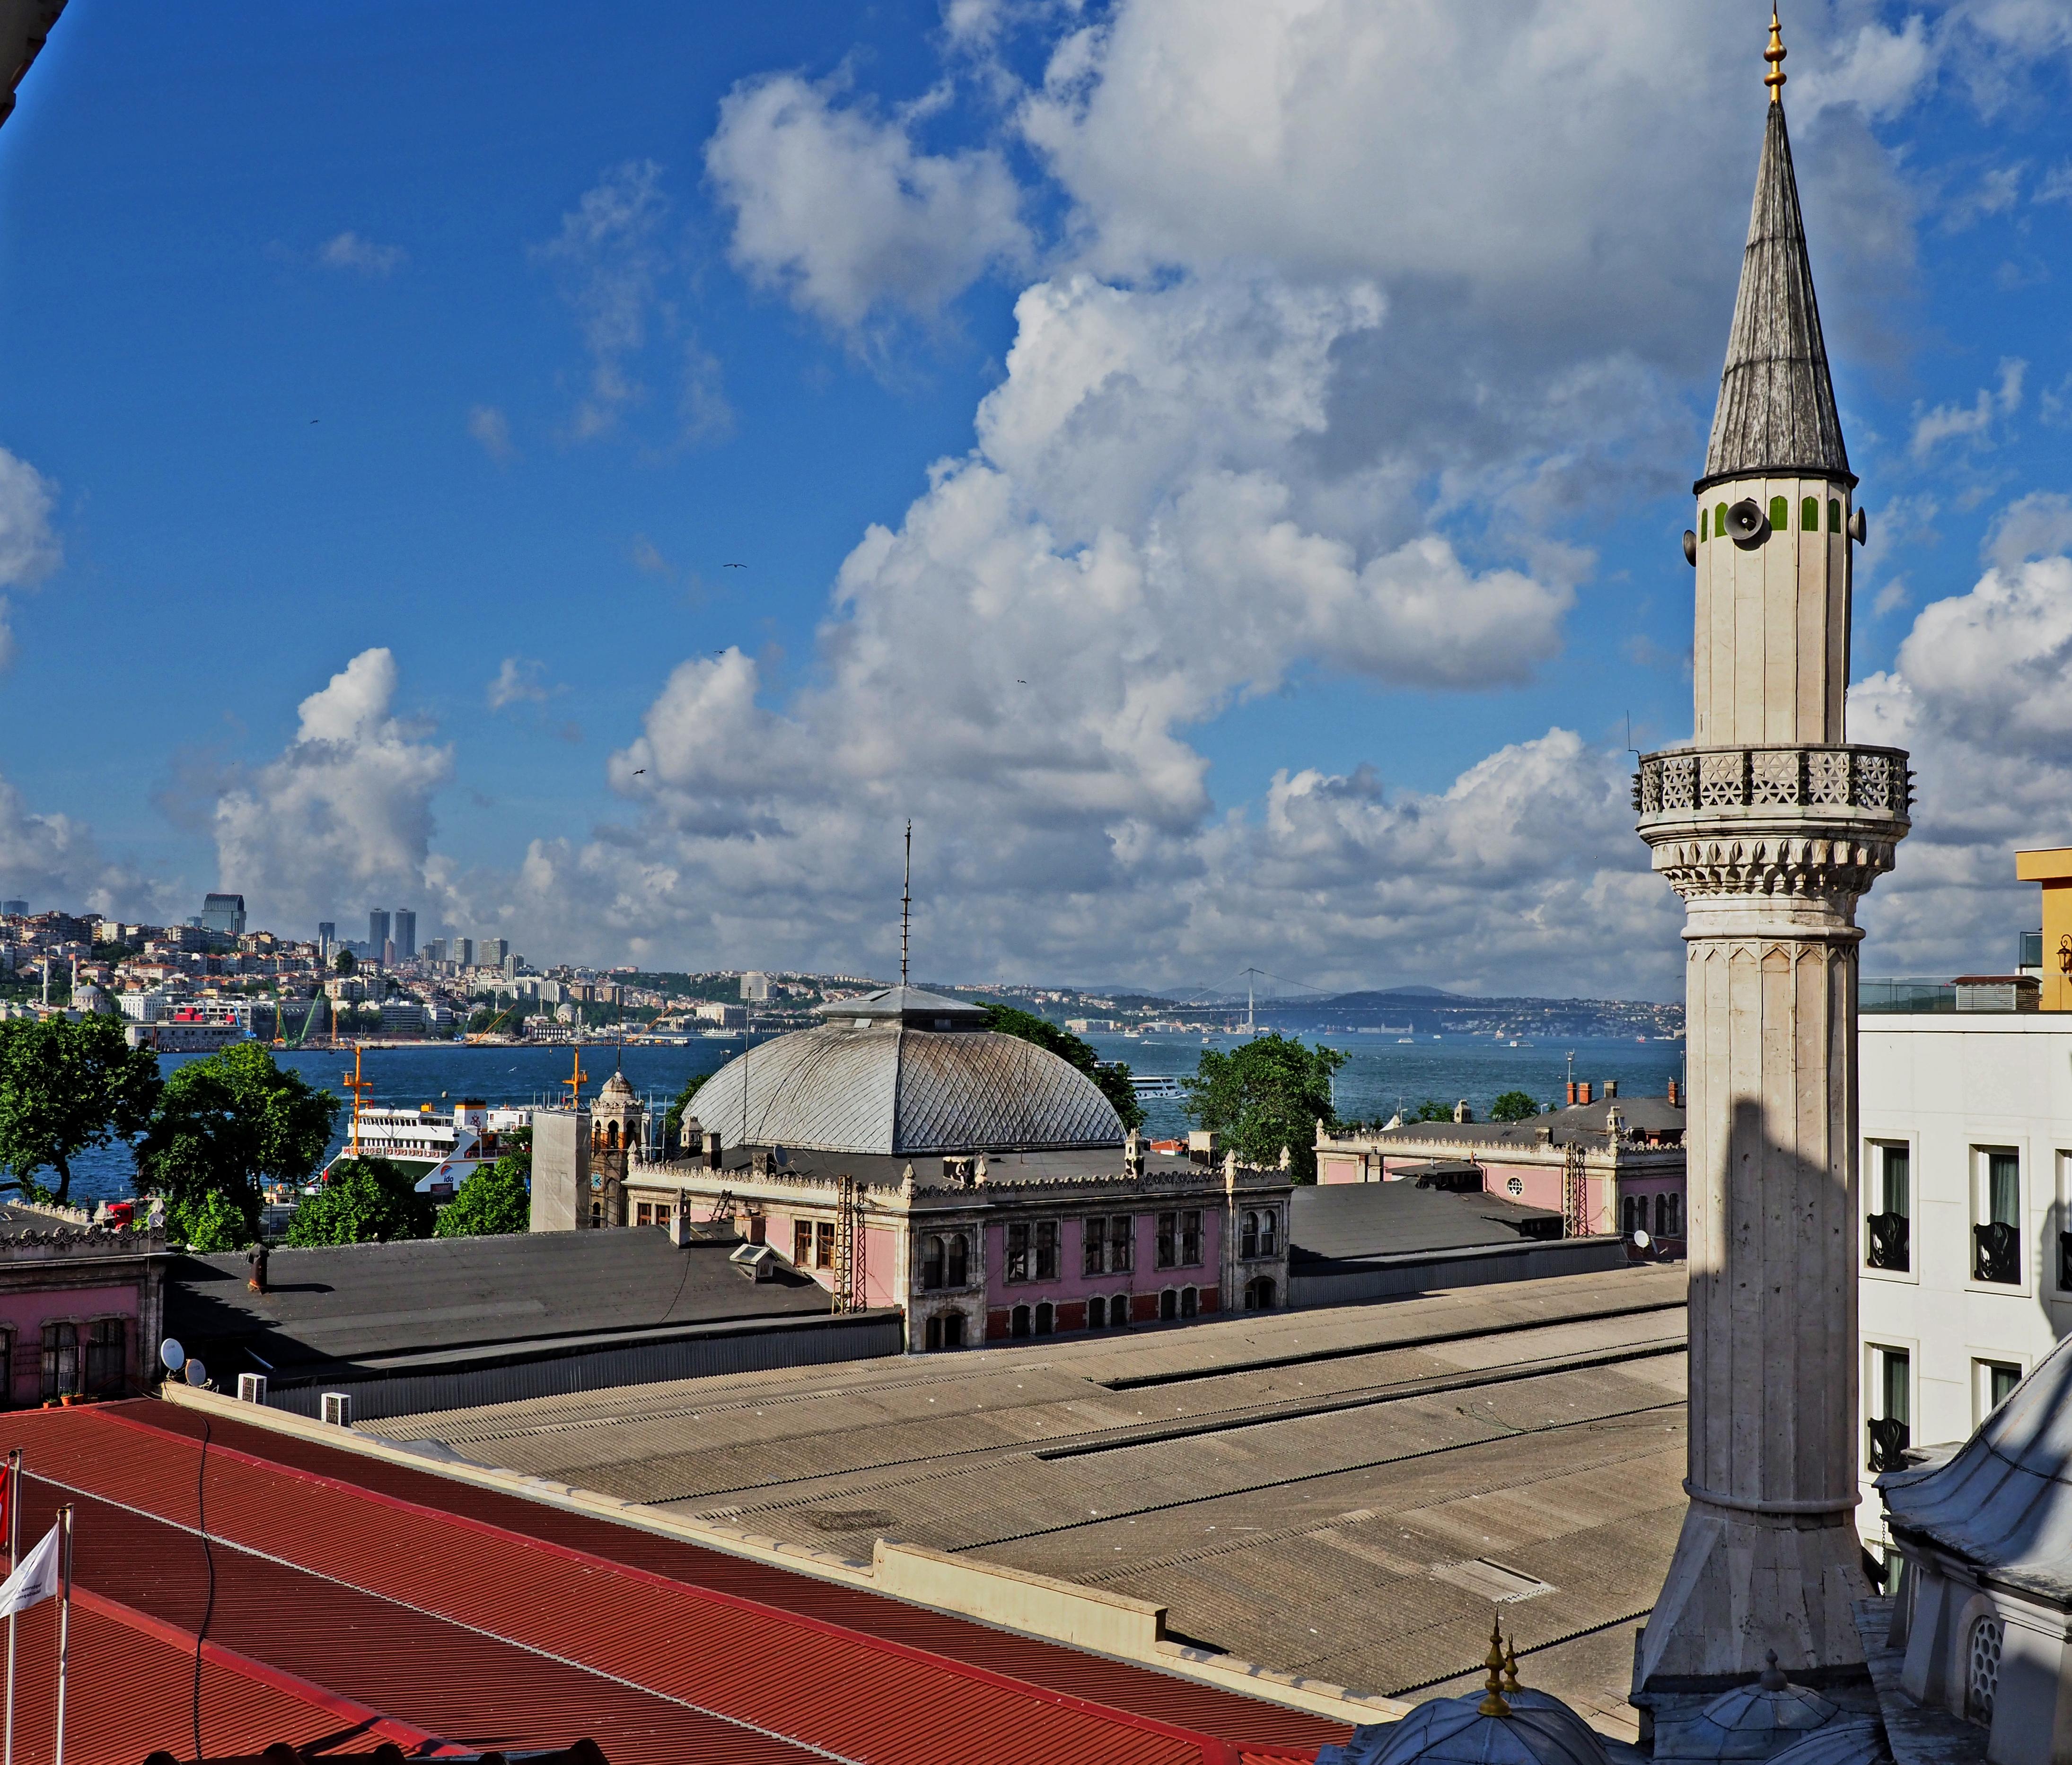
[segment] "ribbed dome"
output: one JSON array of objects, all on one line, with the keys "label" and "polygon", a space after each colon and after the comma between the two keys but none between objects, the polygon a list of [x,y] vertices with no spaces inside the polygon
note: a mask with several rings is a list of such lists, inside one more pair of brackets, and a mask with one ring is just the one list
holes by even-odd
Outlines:
[{"label": "ribbed dome", "polygon": [[1124,1139],[1120,1118],[1092,1081],[1059,1057],[1018,1038],[978,1029],[917,1030],[894,1018],[854,1017],[787,1035],[754,1048],[718,1070],[697,1093],[693,1107],[702,1130],[717,1133],[726,1147],[747,1144],[842,1153],[910,1155],[996,1150],[1116,1146]]},{"label": "ribbed dome", "polygon": [[1602,1741],[1575,1712],[1548,1693],[1525,1689],[1504,1693],[1511,1712],[1503,1718],[1481,1714],[1482,1692],[1420,1703],[1398,1722],[1357,1726],[1350,1742],[1321,1749],[1317,1765],[1604,1765],[1608,1755]]}]

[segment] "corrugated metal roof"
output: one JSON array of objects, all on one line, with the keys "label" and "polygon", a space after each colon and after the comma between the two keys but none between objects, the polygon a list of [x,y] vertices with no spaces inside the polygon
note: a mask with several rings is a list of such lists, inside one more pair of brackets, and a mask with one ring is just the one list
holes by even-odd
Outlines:
[{"label": "corrugated metal roof", "polygon": [[824,1151],[914,1156],[997,1148],[1120,1144],[1124,1135],[1119,1117],[1093,1082],[1057,1056],[1015,1037],[986,1031],[923,1030],[873,1020],[868,1028],[829,1025],[786,1035],[751,1049],[723,1067],[701,1087],[695,1105],[701,1129],[720,1135],[724,1146],[778,1146]]},{"label": "corrugated metal roof", "polygon": [[[480,1744],[558,1745],[590,1733],[612,1760],[832,1757],[900,1765],[983,1755],[991,1760],[1235,1761],[1230,1742],[1302,1747],[1343,1734],[1336,1725],[656,1538],[232,1423],[212,1422],[205,1508],[218,1579],[212,1637],[438,1734]],[[80,1582],[175,1623],[198,1622],[207,1577],[195,1524],[199,1455],[190,1413],[137,1404],[14,1417],[31,1475],[86,1493],[80,1497]],[[759,1571],[763,1591],[790,1582],[786,1607],[677,1578],[670,1569],[701,1559]],[[541,1531],[610,1535],[617,1559]],[[450,1508],[369,1487],[371,1470]],[[515,1511],[550,1525],[520,1533],[500,1523]],[[32,1500],[45,1508],[60,1498],[49,1484],[31,1480]],[[946,1638],[968,1644],[956,1658],[928,1646]],[[870,1630],[841,1621],[862,1613],[878,1620]],[[271,1455],[291,1446],[305,1469]]]}]

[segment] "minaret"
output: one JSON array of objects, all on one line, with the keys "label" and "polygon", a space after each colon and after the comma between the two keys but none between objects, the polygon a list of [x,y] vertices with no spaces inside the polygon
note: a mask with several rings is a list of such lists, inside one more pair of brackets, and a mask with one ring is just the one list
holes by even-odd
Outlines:
[{"label": "minaret", "polygon": [[1893,863],[1895,843],[1907,831],[1911,780],[1904,753],[1846,745],[1852,543],[1864,537],[1822,339],[1782,105],[1784,48],[1773,13],[1766,133],[1727,359],[1687,558],[1696,568],[1693,745],[1642,757],[1635,798],[1654,867],[1686,901],[1690,1350],[1688,1508],[1675,1558],[1636,1656],[1637,1698],[1757,1677],[1769,1649],[1795,1677],[1861,1664],[1849,1603],[1867,1594],[1853,1513],[1859,1500],[1856,1351],[1857,900]]}]

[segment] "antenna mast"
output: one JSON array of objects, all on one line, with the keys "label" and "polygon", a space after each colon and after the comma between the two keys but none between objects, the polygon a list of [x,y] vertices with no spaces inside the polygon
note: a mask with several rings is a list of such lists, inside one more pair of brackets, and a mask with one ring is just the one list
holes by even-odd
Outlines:
[{"label": "antenna mast", "polygon": [[911,909],[911,884],[912,823],[910,817],[906,823],[905,839],[905,858],[902,902],[902,932],[900,984],[903,989],[908,983],[909,956],[909,938]]}]

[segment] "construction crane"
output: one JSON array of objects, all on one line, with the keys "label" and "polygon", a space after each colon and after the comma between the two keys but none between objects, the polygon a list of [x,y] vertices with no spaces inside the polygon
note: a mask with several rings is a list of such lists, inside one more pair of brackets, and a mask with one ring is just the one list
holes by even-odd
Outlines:
[{"label": "construction crane", "polygon": [[579,1108],[582,1093],[581,1087],[589,1076],[581,1067],[580,1044],[574,1050],[571,1078],[559,1082],[571,1090],[568,1107],[573,1111]]},{"label": "construction crane", "polygon": [[482,1030],[467,1033],[464,1037],[465,1043],[474,1044],[488,1040],[495,1034],[499,1024],[517,1009],[517,1003],[515,999],[512,1004],[498,1012]]},{"label": "construction crane", "polygon": [[352,1122],[348,1150],[349,1155],[356,1160],[361,1157],[360,1131],[362,1093],[373,1090],[372,1082],[364,1079],[361,1067],[363,1049],[361,1045],[355,1043],[355,1066],[352,1074],[343,1077],[342,1085],[352,1093],[353,1107]]}]

